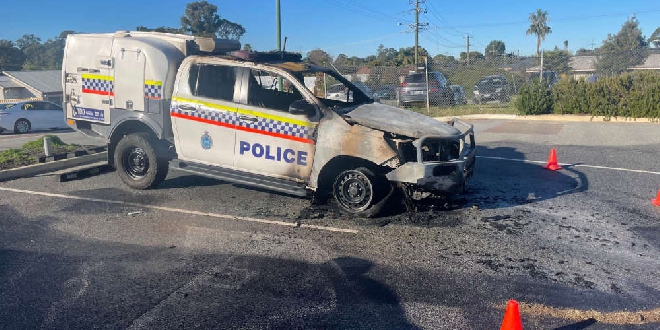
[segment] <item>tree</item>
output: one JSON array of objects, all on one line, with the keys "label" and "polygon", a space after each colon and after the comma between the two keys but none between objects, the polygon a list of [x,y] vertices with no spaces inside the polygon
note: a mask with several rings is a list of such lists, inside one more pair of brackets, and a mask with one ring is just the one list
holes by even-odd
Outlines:
[{"label": "tree", "polygon": [[245,43],[243,47],[243,50],[248,51],[253,51],[253,49],[251,45],[252,44],[246,43]]},{"label": "tree", "polygon": [[[477,51],[471,51],[469,54],[469,58],[471,63],[474,61],[478,60],[482,60],[485,58],[483,54]],[[467,53],[465,52],[461,52],[460,55],[460,60],[464,62],[468,61],[467,60]]]},{"label": "tree", "polygon": [[217,12],[217,6],[204,1],[187,3],[185,11],[185,15],[181,17],[182,30],[195,36],[229,38],[239,40],[241,36],[245,33],[245,29],[240,24],[229,21],[220,17]]},{"label": "tree", "polygon": [[499,57],[505,54],[506,48],[504,42],[500,40],[492,40],[487,46],[484,51],[485,55],[486,58],[490,59],[494,58]]},{"label": "tree", "polygon": [[26,34],[19,38],[16,42],[16,46],[21,50],[23,50],[33,45],[39,44],[41,43],[41,39],[37,37],[33,34]]},{"label": "tree", "polygon": [[646,56],[646,49],[648,45],[643,35],[635,15],[622,25],[621,29],[616,35],[608,34],[608,38],[604,42],[600,49],[602,55],[596,65],[596,70],[603,74],[618,74],[627,70],[631,67],[642,63]]},{"label": "tree", "polygon": [[450,56],[439,54],[435,56],[434,56],[432,60],[435,65],[441,67],[453,66],[457,64],[458,64],[458,62],[455,58],[454,56]]},{"label": "tree", "polygon": [[327,63],[331,63],[332,61],[332,56],[330,55],[326,52],[320,49],[315,49],[313,50],[308,52],[305,61],[318,65],[327,65]]},{"label": "tree", "polygon": [[568,51],[569,44],[568,40],[565,40],[564,43],[564,50]]},{"label": "tree", "polygon": [[541,43],[545,38],[549,34],[553,31],[551,29],[547,24],[548,20],[548,12],[539,9],[534,13],[530,13],[529,18],[530,26],[526,32],[527,35],[536,35],[537,39],[537,45],[536,50],[537,56],[540,52]]},{"label": "tree", "polygon": [[652,44],[657,48],[659,48],[660,46],[660,27],[658,27],[652,34],[648,39],[648,43]]},{"label": "tree", "polygon": [[575,55],[577,56],[596,55],[597,55],[597,50],[599,49],[592,50],[590,49],[580,48],[576,51]]},{"label": "tree", "polygon": [[9,40],[0,40],[0,71],[7,70],[20,70],[22,66],[24,58],[22,52],[14,45],[13,41]]},{"label": "tree", "polygon": [[556,48],[552,51],[548,51],[544,53],[544,71],[555,71],[561,74],[567,73],[570,71],[569,62],[571,55],[568,51],[564,50],[560,50],[559,48]]}]

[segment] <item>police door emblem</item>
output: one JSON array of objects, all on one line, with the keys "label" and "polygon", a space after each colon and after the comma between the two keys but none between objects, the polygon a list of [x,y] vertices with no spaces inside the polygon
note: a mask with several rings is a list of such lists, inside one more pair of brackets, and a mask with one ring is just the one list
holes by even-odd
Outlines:
[{"label": "police door emblem", "polygon": [[207,150],[211,149],[212,145],[213,145],[213,141],[211,137],[208,133],[209,132],[204,132],[204,133],[201,138],[201,145],[203,149]]}]

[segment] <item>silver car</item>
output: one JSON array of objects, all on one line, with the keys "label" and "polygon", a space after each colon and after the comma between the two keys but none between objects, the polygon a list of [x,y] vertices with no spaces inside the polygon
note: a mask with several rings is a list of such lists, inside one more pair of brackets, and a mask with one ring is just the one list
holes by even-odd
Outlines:
[{"label": "silver car", "polygon": [[54,103],[45,101],[28,101],[26,102],[8,103],[0,104],[0,133],[6,130],[12,130],[16,133],[26,133],[32,130],[45,129],[68,128],[64,118],[62,107]]}]

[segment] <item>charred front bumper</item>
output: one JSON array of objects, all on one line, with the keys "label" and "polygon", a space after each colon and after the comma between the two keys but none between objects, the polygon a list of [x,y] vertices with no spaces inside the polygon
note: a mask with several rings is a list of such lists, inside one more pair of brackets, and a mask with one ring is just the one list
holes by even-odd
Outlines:
[{"label": "charred front bumper", "polygon": [[457,194],[463,192],[468,179],[473,175],[475,164],[476,151],[473,128],[474,126],[458,119],[454,119],[448,123],[461,130],[461,134],[452,137],[426,136],[410,142],[399,143],[399,153],[403,163],[385,175],[391,181],[412,184],[417,190],[439,194]]}]

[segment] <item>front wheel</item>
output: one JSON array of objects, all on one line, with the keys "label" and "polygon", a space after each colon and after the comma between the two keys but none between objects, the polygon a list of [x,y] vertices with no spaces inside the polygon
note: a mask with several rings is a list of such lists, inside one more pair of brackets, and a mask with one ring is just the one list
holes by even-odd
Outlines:
[{"label": "front wheel", "polygon": [[348,213],[364,217],[372,217],[378,214],[382,209],[387,198],[391,194],[392,188],[385,179],[374,174],[370,169],[363,167],[346,170],[340,173],[335,179],[333,186],[333,197],[343,210]]},{"label": "front wheel", "polygon": [[14,132],[18,134],[28,133],[31,129],[31,124],[27,119],[21,118],[15,122],[14,128]]},{"label": "front wheel", "polygon": [[167,160],[163,158],[159,158],[155,148],[155,143],[152,138],[145,134],[131,134],[122,138],[115,149],[114,163],[120,177],[125,184],[136,189],[148,189],[154,187],[164,180],[168,172],[168,164]]}]

